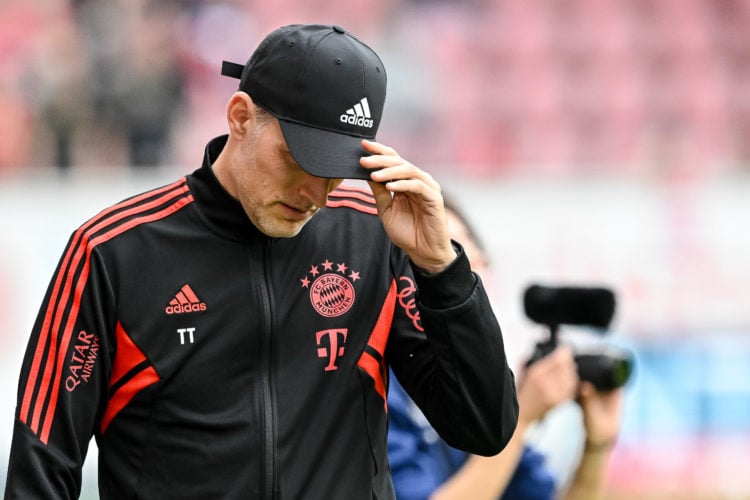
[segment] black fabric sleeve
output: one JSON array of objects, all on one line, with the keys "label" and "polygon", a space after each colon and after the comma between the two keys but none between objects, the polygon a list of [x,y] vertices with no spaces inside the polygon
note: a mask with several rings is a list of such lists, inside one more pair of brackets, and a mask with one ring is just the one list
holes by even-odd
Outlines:
[{"label": "black fabric sleeve", "polygon": [[472,273],[469,263],[462,246],[454,241],[453,246],[458,256],[446,269],[439,273],[426,273],[416,266],[412,265],[418,290],[418,296],[421,303],[428,307],[434,306],[443,307],[459,304],[467,298],[476,284],[476,275]]},{"label": "black fabric sleeve", "polygon": [[468,260],[461,247],[457,245],[459,256],[444,272],[427,274],[412,268],[417,288],[418,323],[414,321],[411,329],[403,318],[396,318],[387,353],[396,377],[443,439],[452,446],[470,453],[487,456],[499,453],[510,439],[516,427],[518,411],[514,377],[508,365],[504,349],[503,335],[480,277],[470,270]]},{"label": "black fabric sleeve", "polygon": [[91,438],[95,434],[102,405],[106,403],[109,360],[107,353],[112,343],[110,333],[114,308],[113,299],[103,264],[97,252],[88,250],[88,239],[77,233],[70,241],[51,281],[30,336],[19,379],[18,395],[5,494],[6,499],[54,498],[59,499],[78,498],[81,490],[81,472]]}]

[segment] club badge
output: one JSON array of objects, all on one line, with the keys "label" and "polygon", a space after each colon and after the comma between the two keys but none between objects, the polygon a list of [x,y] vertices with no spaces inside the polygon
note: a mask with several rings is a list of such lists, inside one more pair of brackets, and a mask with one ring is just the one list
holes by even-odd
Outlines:
[{"label": "club badge", "polygon": [[[336,317],[345,314],[353,306],[356,294],[353,283],[360,279],[359,273],[350,269],[345,263],[335,264],[327,259],[318,265],[311,265],[310,270],[301,280],[301,287],[309,289],[310,302],[317,313],[325,317]],[[333,266],[336,266],[335,272]]]}]

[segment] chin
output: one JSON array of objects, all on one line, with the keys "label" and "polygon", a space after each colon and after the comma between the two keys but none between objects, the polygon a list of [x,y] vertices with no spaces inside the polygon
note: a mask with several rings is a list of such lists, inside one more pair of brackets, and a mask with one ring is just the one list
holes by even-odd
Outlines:
[{"label": "chin", "polygon": [[269,224],[265,224],[259,229],[268,236],[276,238],[290,238],[296,236],[301,230],[307,222],[307,220],[302,222],[277,222]]}]

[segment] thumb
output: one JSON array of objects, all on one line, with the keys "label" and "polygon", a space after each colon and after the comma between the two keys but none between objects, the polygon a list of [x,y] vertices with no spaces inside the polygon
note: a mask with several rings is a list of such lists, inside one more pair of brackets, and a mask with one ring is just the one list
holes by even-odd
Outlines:
[{"label": "thumb", "polygon": [[392,199],[392,195],[390,191],[388,191],[382,183],[372,181],[368,180],[367,182],[374,196],[378,211],[379,214],[383,214],[386,208],[391,205]]}]

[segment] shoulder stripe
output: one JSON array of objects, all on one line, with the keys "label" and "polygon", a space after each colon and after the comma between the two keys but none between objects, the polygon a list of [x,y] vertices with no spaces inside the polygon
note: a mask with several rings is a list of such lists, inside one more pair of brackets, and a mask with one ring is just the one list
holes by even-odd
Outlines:
[{"label": "shoulder stripe", "polygon": [[[67,304],[72,282],[84,249],[80,245],[82,238],[88,238],[89,234],[110,223],[125,217],[124,212],[108,216],[120,209],[129,207],[132,212],[149,209],[154,204],[165,198],[170,198],[176,194],[181,195],[187,191],[186,182],[184,178],[179,181],[163,188],[148,192],[115,205],[103,211],[79,228],[74,235],[66,252],[54,283],[53,289],[45,315],[22,403],[20,415],[20,419],[26,423],[33,393],[36,386],[39,369],[43,357],[54,315],[54,331],[58,331],[62,319],[61,315]],[[39,396],[44,400],[51,375],[51,364],[54,360],[48,359],[43,376]],[[36,432],[40,415],[43,405],[37,403],[31,425],[32,429]],[[57,340],[54,336],[50,341],[49,353],[54,354]],[[147,203],[140,203],[151,197],[163,193],[167,193],[155,200]],[[59,294],[62,294],[57,302]]]},{"label": "shoulder stripe", "polygon": [[66,354],[80,307],[80,302],[90,269],[90,254],[95,247],[139,225],[161,219],[170,215],[193,201],[192,194],[179,199],[171,205],[156,213],[132,219],[112,230],[90,241],[86,249],[86,257],[74,293],[73,304],[66,323],[57,357],[55,375],[48,409],[46,413],[43,427],[41,431],[40,439],[45,443],[47,442],[57,403],[57,397]]},{"label": "shoulder stripe", "polygon": [[333,200],[329,199],[325,207],[330,207],[335,208],[342,207],[351,208],[361,212],[370,214],[377,215],[377,208],[371,205],[366,205],[359,202],[347,200]]},{"label": "shoulder stripe", "polygon": [[356,185],[340,184],[334,192],[338,192],[342,191],[351,192],[361,193],[373,197],[373,195],[369,187],[365,187]]},{"label": "shoulder stripe", "polygon": [[340,186],[337,190],[335,190],[329,194],[329,197],[340,198],[344,198],[355,199],[375,204],[375,199],[373,194],[369,191],[363,189],[355,188],[350,188],[344,189]]},{"label": "shoulder stripe", "polygon": [[[45,314],[28,378],[26,382],[19,418],[30,427],[33,432],[40,433],[39,424],[45,405],[50,405],[44,415],[44,424],[39,438],[46,443],[56,407],[64,359],[72,334],[72,330],[79,312],[81,295],[88,278],[90,254],[94,247],[138,225],[166,217],[192,202],[185,178],[177,182],[126,200],[103,211],[78,229],[72,238],[56,276]],[[59,329],[68,308],[68,318],[62,335]],[[120,224],[99,235],[100,231],[119,222]],[[39,381],[41,364],[44,359],[44,370]],[[33,399],[33,413],[29,423],[29,415]]]}]

